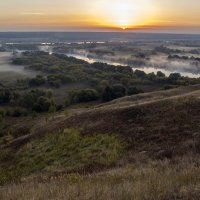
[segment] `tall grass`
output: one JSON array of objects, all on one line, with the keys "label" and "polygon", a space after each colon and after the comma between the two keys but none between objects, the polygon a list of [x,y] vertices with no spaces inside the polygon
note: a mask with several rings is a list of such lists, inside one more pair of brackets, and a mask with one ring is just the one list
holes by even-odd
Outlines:
[{"label": "tall grass", "polygon": [[8,199],[25,200],[29,199],[52,200],[56,199],[60,200],[73,199],[89,200],[87,199],[106,200],[104,199],[113,200],[184,200],[196,200],[200,199],[200,169],[195,161],[194,162],[188,157],[184,158],[186,159],[176,160],[174,164],[170,161],[149,161],[148,163],[139,165],[129,165],[125,167],[113,169],[99,173],[88,175],[71,174],[55,178],[53,176],[50,181],[46,182],[38,178],[34,179],[34,177],[24,180],[24,183],[7,186],[0,190],[0,199],[6,200]]}]

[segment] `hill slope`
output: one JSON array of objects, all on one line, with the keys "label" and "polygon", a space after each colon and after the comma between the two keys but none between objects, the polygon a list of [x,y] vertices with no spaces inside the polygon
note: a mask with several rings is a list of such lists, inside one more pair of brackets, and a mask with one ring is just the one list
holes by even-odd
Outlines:
[{"label": "hill slope", "polygon": [[55,116],[49,123],[38,125],[32,133],[18,138],[1,146],[17,146],[25,143],[33,138],[36,138],[49,133],[57,132],[66,128],[80,128],[83,135],[87,134],[102,133],[112,133],[123,136],[128,141],[131,148],[137,151],[151,151],[151,152],[169,148],[176,153],[180,153],[186,150],[187,142],[190,142],[195,139],[195,142],[198,142],[200,126],[200,85],[195,86],[183,87],[172,90],[149,93],[126,97],[104,104],[87,109],[83,108],[73,109],[69,109],[69,114],[67,117],[64,115]]},{"label": "hill slope", "polygon": [[62,113],[48,120],[43,115],[37,119],[29,119],[25,122],[19,121],[15,123],[27,126],[23,134],[17,134],[10,140],[1,142],[0,165],[0,183],[4,184],[14,180],[22,180],[19,184],[10,185],[0,188],[0,199],[10,199],[14,197],[18,199],[47,199],[71,199],[134,199],[142,200],[147,199],[200,199],[199,185],[200,163],[199,157],[200,149],[200,85],[195,86],[184,87],[171,90],[143,94],[122,98],[108,103],[86,108],[69,108],[67,115]]}]

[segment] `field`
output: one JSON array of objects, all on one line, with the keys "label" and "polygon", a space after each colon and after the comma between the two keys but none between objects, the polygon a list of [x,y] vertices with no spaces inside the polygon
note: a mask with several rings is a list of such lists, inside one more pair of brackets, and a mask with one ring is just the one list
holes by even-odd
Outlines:
[{"label": "field", "polygon": [[[198,56],[200,44],[189,41],[169,42],[162,41],[124,42],[91,42],[42,44],[38,41],[30,45],[26,44],[4,44],[3,48],[10,52],[1,52],[0,63],[0,199],[6,200],[49,199],[80,199],[159,200],[200,200],[200,147],[200,95],[199,60]],[[72,57],[66,56],[67,53],[85,54],[85,58],[109,60],[111,62],[121,62],[135,66],[129,66],[88,62]],[[170,70],[166,74],[161,71],[165,68]],[[186,78],[181,72],[192,75]],[[156,71],[150,72],[152,65]],[[17,51],[11,56],[11,50]],[[143,71],[144,64],[148,71]],[[176,67],[173,63],[179,63]]]}]

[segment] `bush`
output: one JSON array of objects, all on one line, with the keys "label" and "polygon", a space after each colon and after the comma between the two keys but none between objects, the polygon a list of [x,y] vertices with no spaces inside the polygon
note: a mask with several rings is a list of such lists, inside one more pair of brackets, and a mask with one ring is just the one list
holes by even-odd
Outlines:
[{"label": "bush", "polygon": [[6,111],[4,109],[0,109],[0,117],[4,118],[6,115]]},{"label": "bush", "polygon": [[50,86],[57,88],[59,88],[61,85],[61,81],[59,80],[54,80],[56,81],[51,81],[49,82]]},{"label": "bush", "polygon": [[71,103],[72,102],[68,99],[66,99],[65,102],[65,106],[68,107]]},{"label": "bush", "polygon": [[133,95],[141,93],[143,93],[143,90],[139,89],[135,87],[132,86],[128,88],[127,94],[129,95]]},{"label": "bush", "polygon": [[51,90],[47,90],[46,94],[44,91],[40,90],[32,90],[28,92],[27,92],[23,95],[23,99],[22,100],[21,105],[29,109],[30,110],[38,112],[48,112],[50,107],[53,106],[55,107],[56,106],[54,101],[52,97],[53,97],[53,94]]},{"label": "bush", "polygon": [[70,94],[71,98],[71,102],[74,103],[87,102],[94,101],[99,99],[99,95],[97,91],[93,89],[85,89],[83,90],[75,91]]},{"label": "bush", "polygon": [[113,91],[114,98],[118,98],[123,97],[126,95],[126,89],[123,85],[119,84],[118,85],[114,85],[112,89]]},{"label": "bush", "polygon": [[119,84],[116,84],[118,85],[114,85],[113,87],[108,86],[106,87],[105,88],[102,94],[102,101],[107,102],[105,101],[110,101],[114,99],[122,97],[126,95],[126,89],[123,85]]},{"label": "bush", "polygon": [[2,90],[4,89],[0,90],[0,104],[7,103],[9,103],[11,96],[11,92],[8,90]]},{"label": "bush", "polygon": [[176,84],[176,83],[180,78],[181,80],[181,76],[180,73],[172,73],[170,74],[168,80],[169,78],[170,83],[175,84]]},{"label": "bush", "polygon": [[37,75],[36,77],[29,80],[29,85],[34,87],[35,86],[40,86],[44,84],[45,84],[45,78],[41,75]]},{"label": "bush", "polygon": [[23,94],[25,95],[22,96],[21,105],[29,109],[31,109],[37,101],[39,97],[44,96],[45,94],[45,92],[41,90],[33,90],[29,91]]},{"label": "bush", "polygon": [[16,109],[12,112],[12,117],[19,117],[24,116],[24,111],[18,108]]},{"label": "bush", "polygon": [[163,78],[165,77],[165,74],[160,71],[158,71],[157,74],[158,77]]},{"label": "bush", "polygon": [[114,95],[113,91],[111,87],[107,86],[107,88],[106,86],[102,94],[102,101],[106,102],[109,101],[113,100],[114,99]]},{"label": "bush", "polygon": [[63,105],[59,104],[60,105],[56,105],[56,111],[61,111],[63,109]]},{"label": "bush", "polygon": [[46,97],[43,96],[41,97],[37,100],[36,104],[34,104],[33,109],[33,111],[40,112],[48,112],[50,108],[52,105],[50,99],[49,99]]},{"label": "bush", "polygon": [[145,78],[146,77],[146,73],[143,71],[139,70],[135,70],[134,74],[139,78]]}]

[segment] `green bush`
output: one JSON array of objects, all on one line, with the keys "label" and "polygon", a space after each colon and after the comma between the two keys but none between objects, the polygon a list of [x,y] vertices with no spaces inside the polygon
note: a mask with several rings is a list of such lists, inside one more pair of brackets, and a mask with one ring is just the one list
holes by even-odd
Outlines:
[{"label": "green bush", "polygon": [[126,89],[123,85],[119,84],[115,85],[112,87],[114,98],[118,98],[123,97],[126,95]]},{"label": "green bush", "polygon": [[113,91],[111,87],[107,86],[107,88],[106,86],[102,94],[102,101],[106,102],[109,101],[113,100],[114,99],[114,95]]},{"label": "green bush", "polygon": [[24,93],[21,100],[21,105],[29,109],[31,109],[40,97],[45,95],[45,92],[42,90],[31,90],[29,91]]},{"label": "green bush", "polygon": [[139,89],[136,87],[132,87],[134,86],[130,87],[129,86],[127,93],[129,95],[133,95],[141,93],[143,93],[143,90]]},{"label": "green bush", "polygon": [[108,86],[106,87],[105,88],[102,94],[102,100],[106,102],[106,101],[110,101],[114,99],[122,97],[126,95],[126,89],[123,85],[119,84],[116,84],[118,85],[114,85],[113,87]]},{"label": "green bush", "polygon": [[43,96],[41,97],[40,97],[34,105],[33,107],[33,111],[40,112],[48,112],[49,110],[52,106],[51,100],[48,98]]},{"label": "green bush", "polygon": [[31,87],[34,86],[32,87],[36,86],[40,86],[46,83],[44,82],[46,81],[44,77],[41,75],[37,75],[36,77],[29,80],[29,84]]},{"label": "green bush", "polygon": [[0,91],[0,104],[7,103],[11,102],[10,101],[11,96],[11,92],[9,90],[5,89],[6,90],[3,89],[1,90]]},{"label": "green bush", "polygon": [[83,90],[75,91],[71,92],[70,96],[71,102],[72,103],[76,103],[87,102],[94,101],[99,99],[99,95],[97,91],[93,89],[85,89]]}]

